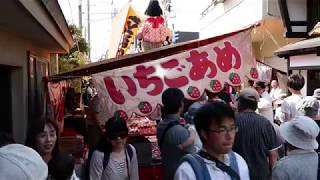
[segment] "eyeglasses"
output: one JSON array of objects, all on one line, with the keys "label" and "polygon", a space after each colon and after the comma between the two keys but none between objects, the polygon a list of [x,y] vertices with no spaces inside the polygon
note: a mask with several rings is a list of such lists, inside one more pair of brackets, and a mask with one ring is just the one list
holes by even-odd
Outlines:
[{"label": "eyeglasses", "polygon": [[126,132],[121,132],[119,133],[113,134],[109,134],[108,136],[110,140],[114,140],[118,139],[119,136],[121,139],[127,138],[125,137],[128,137],[128,133]]},{"label": "eyeglasses", "polygon": [[231,133],[237,133],[238,131],[238,127],[235,126],[230,128],[222,127],[217,130],[207,129],[207,131],[215,133],[222,135],[225,135],[230,132]]}]

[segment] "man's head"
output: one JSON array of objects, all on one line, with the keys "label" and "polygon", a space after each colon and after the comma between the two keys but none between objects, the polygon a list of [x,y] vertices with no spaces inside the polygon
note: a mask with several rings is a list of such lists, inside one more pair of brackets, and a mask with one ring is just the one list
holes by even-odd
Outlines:
[{"label": "man's head", "polygon": [[196,113],[194,119],[196,128],[204,147],[205,148],[218,154],[225,154],[229,152],[232,148],[234,142],[235,134],[237,130],[234,119],[234,112],[230,106],[222,102],[214,101],[213,102],[209,102],[201,107]]},{"label": "man's head", "polygon": [[319,132],[319,128],[315,121],[308,117],[304,116],[298,116],[291,120],[291,121],[287,122],[280,126],[279,130],[280,134],[285,141],[293,147],[296,148],[307,150],[313,150],[318,148],[318,144],[316,138],[318,136]]},{"label": "man's head", "polygon": [[259,94],[260,96],[264,91],[265,93],[266,86],[264,81],[256,81],[254,85],[254,87]]},{"label": "man's head", "polygon": [[305,83],[304,77],[300,74],[293,74],[289,76],[287,84],[288,88],[290,92],[300,91],[303,87]]},{"label": "man's head", "polygon": [[194,124],[194,117],[196,113],[199,109],[202,105],[203,107],[203,103],[199,102],[196,102],[194,103],[189,107],[187,112],[184,115],[184,119],[188,122],[186,123],[193,124]]},{"label": "man's head", "polygon": [[305,116],[307,116],[313,119],[315,119],[317,116],[318,115],[319,103],[317,99],[311,96],[306,96],[308,97],[304,97],[301,101],[300,100],[296,106],[298,112]]},{"label": "man's head", "polygon": [[180,89],[176,88],[168,88],[163,92],[162,96],[163,112],[166,114],[164,115],[175,114],[179,114],[179,115],[183,112],[184,102],[184,95],[182,91]]},{"label": "man's head", "polygon": [[242,90],[241,90],[239,95],[238,102],[238,109],[241,113],[241,111],[250,110],[255,111],[257,109],[257,105],[259,101],[260,98],[258,93],[255,89],[251,88],[246,88]]},{"label": "man's head", "polygon": [[58,154],[53,157],[53,158],[48,164],[49,173],[52,179],[57,180],[70,180],[72,176],[74,171],[75,161],[73,157],[71,155],[63,153],[58,153]]},{"label": "man's head", "polygon": [[277,88],[278,87],[278,83],[277,80],[272,80],[271,83],[271,87],[273,88]]}]

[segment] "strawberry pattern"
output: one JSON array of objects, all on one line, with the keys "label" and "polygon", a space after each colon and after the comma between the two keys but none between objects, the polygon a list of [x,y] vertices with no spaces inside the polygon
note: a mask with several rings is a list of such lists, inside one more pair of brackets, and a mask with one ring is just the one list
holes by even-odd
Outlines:
[{"label": "strawberry pattern", "polygon": [[257,79],[258,77],[258,72],[256,68],[251,68],[250,70],[250,74],[252,78]]},{"label": "strawberry pattern", "polygon": [[229,79],[233,85],[234,84],[237,85],[241,83],[241,79],[239,75],[239,74],[232,72],[231,74],[230,72]]},{"label": "strawberry pattern", "polygon": [[214,92],[219,92],[222,88],[221,82],[218,80],[213,80],[210,82],[210,86]]},{"label": "strawberry pattern", "polygon": [[200,95],[200,91],[197,87],[191,86],[187,89],[187,92],[191,98],[199,98],[201,94]]},{"label": "strawberry pattern", "polygon": [[145,101],[144,102],[140,102],[138,106],[139,109],[141,113],[146,114],[153,112],[152,111],[152,107],[150,103]]},{"label": "strawberry pattern", "polygon": [[119,117],[125,120],[128,120],[128,116],[125,111],[121,110],[119,110],[115,112],[115,117]]}]

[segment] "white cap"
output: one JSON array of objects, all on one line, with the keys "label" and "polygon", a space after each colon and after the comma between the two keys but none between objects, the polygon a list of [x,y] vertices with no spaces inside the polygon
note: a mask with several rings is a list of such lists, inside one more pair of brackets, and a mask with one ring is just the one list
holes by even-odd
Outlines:
[{"label": "white cap", "polygon": [[17,144],[10,144],[0,148],[0,180],[46,180],[48,173],[48,169],[47,164],[43,160],[41,156],[34,150],[30,148],[23,145]]}]

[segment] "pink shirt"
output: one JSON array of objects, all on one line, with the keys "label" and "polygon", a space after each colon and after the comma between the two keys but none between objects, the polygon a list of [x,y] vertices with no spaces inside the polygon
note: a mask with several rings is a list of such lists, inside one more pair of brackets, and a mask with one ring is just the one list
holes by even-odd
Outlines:
[{"label": "pink shirt", "polygon": [[153,43],[164,42],[168,36],[171,40],[172,35],[170,29],[165,26],[164,23],[164,19],[160,16],[156,17],[151,17],[147,18],[143,24],[142,28],[139,31],[136,38],[141,39],[144,41]]}]

